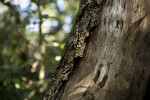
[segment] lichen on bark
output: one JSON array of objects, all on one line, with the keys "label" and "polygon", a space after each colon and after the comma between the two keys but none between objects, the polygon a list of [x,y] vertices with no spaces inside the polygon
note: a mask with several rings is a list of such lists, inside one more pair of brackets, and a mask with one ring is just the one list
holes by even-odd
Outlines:
[{"label": "lichen on bark", "polygon": [[49,91],[47,95],[44,99],[47,100],[54,100],[57,98],[59,98],[58,95],[60,96],[62,91],[64,90],[60,90],[65,87],[65,82],[68,81],[69,77],[69,76],[72,72],[74,67],[76,67],[75,64],[75,60],[81,58],[83,55],[86,44],[86,38],[90,36],[91,32],[93,31],[95,27],[99,25],[99,19],[98,19],[100,14],[98,14],[101,10],[101,6],[103,3],[104,2],[98,3],[99,2],[92,0],[94,1],[89,1],[84,4],[86,5],[82,5],[80,10],[79,11],[77,15],[76,22],[70,34],[70,37],[65,46],[65,49],[61,60],[58,66],[58,69],[56,75],[51,82],[52,86],[51,86]]}]

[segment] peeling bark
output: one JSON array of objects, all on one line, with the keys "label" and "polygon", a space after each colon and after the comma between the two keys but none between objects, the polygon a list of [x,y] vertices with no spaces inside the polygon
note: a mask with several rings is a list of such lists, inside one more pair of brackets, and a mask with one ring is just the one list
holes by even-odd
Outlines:
[{"label": "peeling bark", "polygon": [[82,0],[80,5],[80,9],[77,16],[76,23],[73,28],[68,41],[66,45],[64,53],[58,67],[58,70],[55,76],[55,79],[51,82],[52,86],[48,94],[45,98],[45,100],[142,100],[149,96],[145,95],[146,89],[150,74],[150,17],[149,12],[150,4],[150,0],[96,0],[83,2]]}]

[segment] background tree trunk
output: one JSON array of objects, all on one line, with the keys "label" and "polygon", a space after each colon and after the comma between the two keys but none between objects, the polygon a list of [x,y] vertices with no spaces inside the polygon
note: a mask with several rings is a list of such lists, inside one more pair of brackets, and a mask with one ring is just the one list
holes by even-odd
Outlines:
[{"label": "background tree trunk", "polygon": [[84,2],[82,0],[80,5],[80,9],[77,16],[76,23],[73,28],[69,39],[66,45],[65,50],[59,65],[58,70],[53,81],[52,80],[50,90],[45,99],[54,100],[143,100],[145,95],[146,87],[149,79],[150,71],[150,28],[147,27],[150,26],[150,17],[149,12],[150,4],[150,0],[96,0]]}]

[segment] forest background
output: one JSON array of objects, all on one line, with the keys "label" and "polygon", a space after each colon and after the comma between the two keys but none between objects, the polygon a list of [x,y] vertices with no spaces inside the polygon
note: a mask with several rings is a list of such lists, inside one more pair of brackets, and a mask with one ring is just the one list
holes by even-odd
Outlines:
[{"label": "forest background", "polygon": [[41,100],[45,95],[48,90],[49,84],[48,84],[51,79],[52,74],[56,71],[57,63],[61,58],[61,54],[70,31],[73,24],[75,20],[75,16],[78,10],[79,6],[79,0],[0,0],[0,100]]}]

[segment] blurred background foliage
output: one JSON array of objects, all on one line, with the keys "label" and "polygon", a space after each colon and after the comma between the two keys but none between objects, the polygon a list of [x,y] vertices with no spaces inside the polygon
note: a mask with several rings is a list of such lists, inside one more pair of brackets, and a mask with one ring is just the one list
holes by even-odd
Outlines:
[{"label": "blurred background foliage", "polygon": [[61,53],[64,47],[65,42],[69,34],[72,24],[75,20],[75,16],[77,12],[79,4],[79,0],[0,0],[0,100],[40,100],[44,97],[45,93],[48,89],[48,84],[50,80],[50,76],[56,71],[56,67],[58,62],[61,58]]}]

